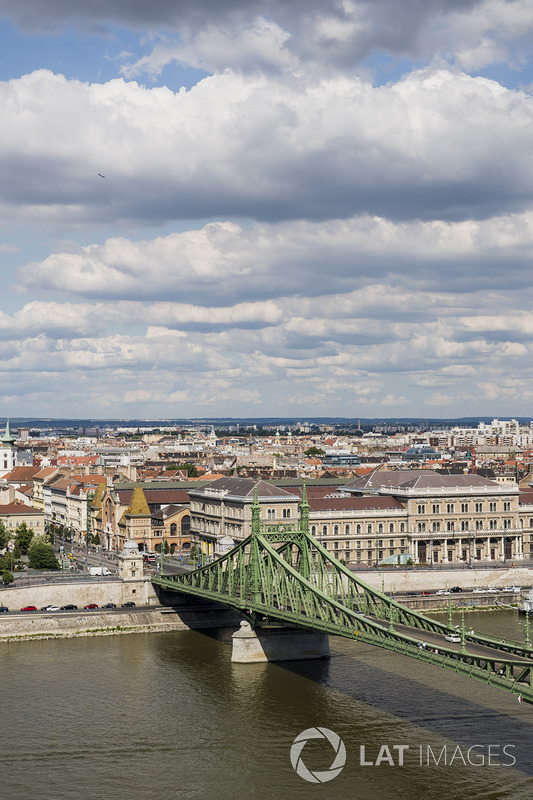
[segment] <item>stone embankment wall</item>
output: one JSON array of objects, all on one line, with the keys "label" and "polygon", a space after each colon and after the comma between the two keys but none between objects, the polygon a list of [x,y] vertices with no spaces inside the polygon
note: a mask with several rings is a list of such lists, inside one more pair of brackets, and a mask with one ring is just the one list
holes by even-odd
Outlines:
[{"label": "stone embankment wall", "polygon": [[114,634],[160,632],[191,629],[196,630],[227,627],[237,628],[242,618],[233,611],[216,607],[205,608],[200,611],[196,608],[171,609],[156,607],[157,608],[106,612],[98,611],[83,611],[63,613],[31,613],[0,616],[0,643],[4,642],[40,638],[69,638],[79,636],[106,635]]},{"label": "stone embankment wall", "polygon": [[106,580],[68,583],[62,582],[15,588],[5,588],[0,590],[0,605],[6,606],[11,610],[18,610],[29,605],[34,605],[38,608],[48,605],[56,605],[60,607],[67,604],[74,604],[81,608],[90,603],[95,603],[100,606],[112,602],[119,606],[125,602],[132,601],[139,605],[159,605],[159,601],[151,583],[147,581],[136,581]]},{"label": "stone embankment wall", "polygon": [[385,591],[397,594],[409,591],[436,590],[454,586],[459,586],[464,590],[476,588],[500,588],[514,585],[521,586],[523,590],[533,585],[533,569],[525,567],[504,569],[459,569],[451,570],[414,568],[409,570],[393,569],[388,568],[382,572],[374,570],[353,572],[354,576],[359,578],[376,589],[381,590],[383,580]]}]

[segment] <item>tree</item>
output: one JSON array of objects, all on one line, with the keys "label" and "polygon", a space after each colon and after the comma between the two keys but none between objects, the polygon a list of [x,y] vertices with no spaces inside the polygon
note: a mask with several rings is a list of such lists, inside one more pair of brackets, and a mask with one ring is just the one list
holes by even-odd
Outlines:
[{"label": "tree", "polygon": [[0,521],[0,549],[4,549],[7,545],[10,538],[10,535],[3,521]]},{"label": "tree", "polygon": [[176,463],[167,465],[166,470],[176,470],[185,471],[189,477],[198,477],[198,473],[196,465],[191,462],[186,462],[182,463]]},{"label": "tree", "polygon": [[92,543],[95,545],[100,545],[100,538],[98,533],[96,533],[92,535]]},{"label": "tree", "polygon": [[313,445],[303,452],[305,453],[303,454],[309,457],[320,457],[324,455],[325,455],[325,451],[318,447]]},{"label": "tree", "polygon": [[59,569],[60,565],[55,556],[54,550],[52,546],[46,543],[43,537],[35,537],[28,550],[29,560],[29,567],[33,569]]},{"label": "tree", "polygon": [[9,570],[5,569],[2,573],[2,581],[4,585],[7,585],[14,582],[14,577],[12,573]]},{"label": "tree", "polygon": [[22,554],[27,554],[32,538],[33,540],[34,535],[33,531],[28,528],[25,523],[21,523],[16,530],[16,536],[15,541],[18,545]]},{"label": "tree", "polygon": [[[168,554],[170,552],[170,548],[167,540],[164,540],[164,554]],[[160,553],[161,551],[161,543],[158,543],[155,547],[156,552]]]}]

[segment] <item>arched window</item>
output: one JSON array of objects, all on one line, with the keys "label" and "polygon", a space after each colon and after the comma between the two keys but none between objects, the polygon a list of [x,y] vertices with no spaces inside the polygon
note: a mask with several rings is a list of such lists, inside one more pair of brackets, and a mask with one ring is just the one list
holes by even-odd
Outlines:
[{"label": "arched window", "polygon": [[361,534],[362,532],[362,528],[361,524],[357,524],[356,528],[356,532],[357,534]]},{"label": "arched window", "polygon": [[346,524],[345,527],[345,534],[348,535],[350,534],[350,528],[349,524]]},{"label": "arched window", "polygon": [[372,533],[372,524],[369,523],[367,526],[367,533]]},{"label": "arched window", "polygon": [[316,536],[316,527],[317,526],[313,525],[311,527],[311,534],[314,536]]},{"label": "arched window", "polygon": [[333,530],[334,535],[338,535],[339,533],[339,527],[338,525],[334,525],[334,532]]},{"label": "arched window", "polygon": [[323,525],[322,530],[322,535],[326,536],[328,532],[328,530],[327,525]]},{"label": "arched window", "polygon": [[401,522],[403,523],[400,523],[400,533],[404,533],[405,531],[405,523]]},{"label": "arched window", "polygon": [[382,523],[379,523],[378,527],[378,531],[379,533],[383,533],[384,528]]},{"label": "arched window", "polygon": [[391,523],[389,525],[389,533],[393,533],[394,531],[394,525],[395,524]]},{"label": "arched window", "polygon": [[172,523],[170,526],[170,535],[172,536],[176,536],[177,532],[177,525],[176,523]]}]

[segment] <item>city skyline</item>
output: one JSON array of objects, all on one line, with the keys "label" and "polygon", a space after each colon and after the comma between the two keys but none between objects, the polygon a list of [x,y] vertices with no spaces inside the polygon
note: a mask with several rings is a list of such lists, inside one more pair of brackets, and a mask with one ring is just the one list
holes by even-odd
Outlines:
[{"label": "city skyline", "polygon": [[518,0],[431,2],[296,1],[158,1],[149,5],[113,0],[74,7],[63,0],[0,0],[0,91],[4,119],[0,133],[0,255],[2,290],[0,309],[0,414],[11,417],[118,418],[393,418],[528,417],[532,406],[533,290],[530,274],[533,234],[531,149],[533,8]]}]

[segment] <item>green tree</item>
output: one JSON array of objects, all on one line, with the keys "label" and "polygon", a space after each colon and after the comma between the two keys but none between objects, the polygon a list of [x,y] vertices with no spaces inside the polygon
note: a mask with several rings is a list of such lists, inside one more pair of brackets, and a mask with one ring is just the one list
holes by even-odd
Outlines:
[{"label": "green tree", "polygon": [[34,535],[33,531],[28,528],[25,523],[21,523],[16,529],[16,536],[15,541],[18,545],[22,554],[27,554],[32,538],[33,540]]},{"label": "green tree", "polygon": [[4,521],[0,521],[0,549],[4,549],[7,545],[10,538],[10,535],[8,530],[3,522]]},{"label": "green tree", "polygon": [[306,450],[304,452],[305,455],[309,457],[320,457],[324,455],[325,455],[325,451],[318,447],[313,445]]},{"label": "green tree", "polygon": [[95,545],[99,545],[100,543],[100,538],[98,533],[94,533],[96,534],[92,535],[92,543]]},{"label": "green tree", "polygon": [[28,550],[29,562],[29,567],[33,569],[59,569],[60,565],[55,556],[54,550],[52,546],[46,543],[43,537],[35,537]]},{"label": "green tree", "polygon": [[14,577],[12,573],[9,570],[5,569],[2,573],[2,581],[4,585],[7,585],[14,582]]},{"label": "green tree", "polygon": [[[167,540],[164,540],[164,554],[168,554],[170,552],[170,548]],[[158,543],[155,547],[156,552],[160,553],[161,551],[161,543]]]}]

